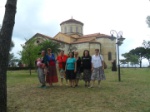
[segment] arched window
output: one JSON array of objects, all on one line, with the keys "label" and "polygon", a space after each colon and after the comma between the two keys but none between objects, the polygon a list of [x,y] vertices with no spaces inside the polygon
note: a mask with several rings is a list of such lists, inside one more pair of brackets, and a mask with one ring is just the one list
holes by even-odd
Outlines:
[{"label": "arched window", "polygon": [[70,26],[70,32],[72,32],[72,26]]},{"label": "arched window", "polygon": [[110,52],[108,52],[108,60],[111,61],[112,59],[112,53]]},{"label": "arched window", "polygon": [[67,28],[65,26],[65,33],[67,33]]},{"label": "arched window", "polygon": [[78,27],[76,27],[76,32],[78,32]]}]

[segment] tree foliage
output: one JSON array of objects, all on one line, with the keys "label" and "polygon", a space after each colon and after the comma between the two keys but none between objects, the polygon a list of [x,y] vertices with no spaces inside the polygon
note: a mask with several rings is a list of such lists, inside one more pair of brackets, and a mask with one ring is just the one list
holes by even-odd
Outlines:
[{"label": "tree foliage", "polygon": [[126,59],[120,60],[121,62],[121,64],[128,64],[129,66],[129,62],[132,66],[135,65],[136,67],[136,64],[139,64],[139,60],[137,55],[134,55],[129,52],[127,53],[122,54],[122,56]]},{"label": "tree foliage", "polygon": [[29,72],[30,70],[30,76],[31,74],[31,68],[34,67],[36,59],[37,59],[38,55],[38,54],[40,51],[40,46],[35,46],[34,44],[35,40],[33,39],[29,41],[27,41],[29,42],[25,44],[27,45],[21,45],[23,50],[19,52],[21,53],[19,53],[21,56],[22,63],[23,63],[30,68]]},{"label": "tree foliage", "polygon": [[17,59],[14,55],[14,53],[10,53],[13,48],[15,45],[13,41],[11,41],[9,55],[9,66],[13,67],[16,66],[18,65],[16,65],[19,60],[20,59]]},{"label": "tree foliage", "polygon": [[150,16],[147,16],[146,21],[146,22],[150,28]]},{"label": "tree foliage", "polygon": [[130,50],[129,53],[130,53],[138,58],[138,60],[140,63],[140,69],[142,66],[142,61],[145,57],[146,51],[144,47],[137,47],[137,48]]},{"label": "tree foliage", "polygon": [[[40,54],[42,50],[45,50],[46,52],[47,48],[51,48],[53,53],[57,54],[60,50],[59,51],[60,45],[59,43],[48,40],[41,43],[37,45],[35,45],[35,39],[31,39],[29,40],[25,40],[27,41],[25,45],[21,47],[24,49],[19,53],[21,56],[22,63],[23,63],[29,67],[30,68],[34,67],[36,59],[41,56],[40,55]],[[31,68],[30,70],[30,75],[31,73]]]},{"label": "tree foliage", "polygon": [[143,44],[143,45],[146,51],[146,53],[144,57],[148,60],[149,64],[149,68],[150,66],[150,41],[145,41],[144,39]]},{"label": "tree foliage", "polygon": [[51,48],[52,52],[56,54],[58,54],[58,53],[60,50],[60,44],[58,42],[54,42],[50,40],[47,40],[39,44],[40,48],[41,46],[40,50],[44,50],[47,51],[47,48]]}]

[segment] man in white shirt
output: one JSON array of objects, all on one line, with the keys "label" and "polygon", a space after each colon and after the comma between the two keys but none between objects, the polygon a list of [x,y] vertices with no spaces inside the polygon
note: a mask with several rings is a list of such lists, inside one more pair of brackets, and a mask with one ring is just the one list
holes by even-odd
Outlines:
[{"label": "man in white shirt", "polygon": [[94,86],[95,80],[98,80],[98,87],[100,87],[100,84],[101,80],[105,80],[104,69],[104,64],[103,57],[101,54],[100,56],[99,49],[95,49],[95,55],[92,56],[92,62],[91,60],[92,66],[92,71],[91,80],[91,84],[90,88],[92,88]]}]

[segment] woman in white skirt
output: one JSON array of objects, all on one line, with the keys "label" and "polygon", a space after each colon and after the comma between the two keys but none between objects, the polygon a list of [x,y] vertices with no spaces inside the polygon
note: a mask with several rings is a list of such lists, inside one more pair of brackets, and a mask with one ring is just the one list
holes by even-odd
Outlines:
[{"label": "woman in white skirt", "polygon": [[103,57],[104,56],[100,55],[99,49],[95,49],[95,53],[92,57],[91,64],[92,62],[92,69],[91,82],[91,86],[89,88],[95,87],[94,86],[95,80],[98,80],[98,87],[100,87],[100,84],[101,80],[105,80],[106,78],[105,79],[104,68],[104,62]]}]

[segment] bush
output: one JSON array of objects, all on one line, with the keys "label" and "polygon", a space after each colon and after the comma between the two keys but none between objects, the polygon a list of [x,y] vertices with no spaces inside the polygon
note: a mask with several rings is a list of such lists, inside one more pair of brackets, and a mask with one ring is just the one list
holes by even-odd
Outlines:
[{"label": "bush", "polygon": [[[8,70],[28,70],[31,68],[28,67],[8,67]],[[35,69],[35,67],[30,67],[32,68],[30,69]]]}]

